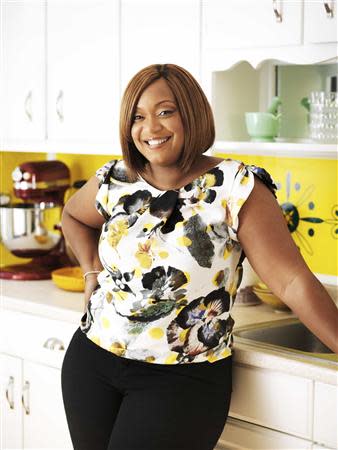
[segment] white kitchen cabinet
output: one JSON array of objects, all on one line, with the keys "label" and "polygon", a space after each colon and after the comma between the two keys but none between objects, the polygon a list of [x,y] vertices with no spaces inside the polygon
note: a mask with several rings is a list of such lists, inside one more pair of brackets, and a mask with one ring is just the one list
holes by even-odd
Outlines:
[{"label": "white kitchen cabinet", "polygon": [[323,43],[333,43],[337,42],[337,1],[318,1],[304,0],[304,44]]},{"label": "white kitchen cabinet", "polygon": [[1,314],[1,328],[0,332],[1,348],[0,360],[1,366],[1,404],[3,421],[1,426],[4,431],[2,441],[5,449],[59,449],[70,450],[72,446],[66,421],[62,397],[61,384],[61,367],[65,351],[76,328],[75,324],[43,318],[38,316],[13,311],[3,310]]},{"label": "white kitchen cabinet", "polygon": [[24,412],[24,421],[23,434],[24,448],[45,449],[72,449],[72,445],[67,425],[63,404],[61,389],[61,373],[59,369],[54,368],[34,363],[26,360],[24,363],[23,384]]},{"label": "white kitchen cabinet", "polygon": [[338,436],[337,438],[338,430],[338,390],[337,386],[327,384],[319,382],[315,382],[314,399],[314,440],[319,443],[332,448],[338,448]]},{"label": "white kitchen cabinet", "polygon": [[234,383],[233,394],[230,409],[230,416],[306,439],[312,440],[313,394],[313,384],[312,380],[275,371],[263,370],[252,367],[235,365],[234,370]]},{"label": "white kitchen cabinet", "polygon": [[48,80],[47,99],[47,139],[52,142],[95,142],[96,147],[93,151],[100,151],[100,145],[111,143],[111,151],[119,154],[119,148],[117,143],[118,129],[118,113],[120,97],[119,68],[119,2],[108,0],[84,0],[80,2],[76,0],[48,0],[47,7],[47,74]]},{"label": "white kitchen cabinet", "polygon": [[2,50],[2,77],[1,81],[2,87],[1,116],[2,129],[1,135],[6,141],[15,139],[26,140],[38,140],[42,141],[45,137],[45,2],[33,0],[7,0],[1,4]]},{"label": "white kitchen cabinet", "polygon": [[311,441],[306,440],[249,423],[235,419],[229,418],[221,437],[219,440],[215,450],[232,450],[239,449],[268,450],[277,450],[282,449],[287,450],[296,449],[294,450],[312,449],[312,445]]},{"label": "white kitchen cabinet", "polygon": [[191,72],[196,78],[200,80],[200,0],[121,0],[121,71],[122,91],[133,75],[142,68],[148,65],[156,63],[174,63],[182,66]]},{"label": "white kitchen cabinet", "polygon": [[302,1],[282,1],[260,0],[259,2],[252,0],[203,0],[203,22],[204,26],[203,31],[204,35],[203,38],[205,48],[228,48],[226,49],[237,48],[270,47],[289,45],[300,45],[302,42],[302,29],[301,25],[302,13]]},{"label": "white kitchen cabinet", "polygon": [[0,440],[1,448],[8,449],[19,449],[23,448],[23,413],[21,401],[22,373],[22,359],[8,355],[0,354],[0,393],[1,397],[0,404],[1,433]]}]

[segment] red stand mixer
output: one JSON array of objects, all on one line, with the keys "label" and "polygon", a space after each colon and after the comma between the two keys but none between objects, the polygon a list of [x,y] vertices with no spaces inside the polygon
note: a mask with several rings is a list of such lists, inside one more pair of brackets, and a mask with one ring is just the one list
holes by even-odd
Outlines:
[{"label": "red stand mixer", "polygon": [[33,259],[27,263],[4,266],[0,268],[0,278],[18,280],[39,280],[51,278],[51,271],[60,267],[73,265],[66,252],[65,241],[61,232],[60,220],[66,191],[70,188],[70,172],[67,166],[60,161],[49,161],[27,162],[16,167],[12,173],[12,177],[15,196],[24,202],[12,203],[0,207],[0,236],[3,244],[14,256]]}]

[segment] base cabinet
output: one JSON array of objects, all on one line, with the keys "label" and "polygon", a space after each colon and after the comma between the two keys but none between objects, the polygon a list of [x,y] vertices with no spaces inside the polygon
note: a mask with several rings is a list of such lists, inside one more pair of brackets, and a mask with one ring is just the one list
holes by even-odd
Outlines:
[{"label": "base cabinet", "polygon": [[1,448],[5,450],[14,449],[54,449],[71,450],[72,446],[66,421],[61,392],[61,376],[60,369],[46,366],[11,356],[2,354],[0,358],[1,368],[0,376],[1,380]]},{"label": "base cabinet", "polygon": [[[61,367],[65,352],[76,329],[74,324],[69,323],[14,311],[2,310],[0,318],[0,405],[1,411],[0,422],[0,448],[5,450],[20,449],[53,449],[72,450],[72,446],[63,405],[61,386]],[[13,330],[20,330],[19,334]]]},{"label": "base cabinet", "polygon": [[235,363],[233,373],[233,391],[228,421],[215,450],[244,449],[248,450],[295,449],[299,450],[308,449],[337,449],[337,386],[324,383],[274,370],[264,369]]}]

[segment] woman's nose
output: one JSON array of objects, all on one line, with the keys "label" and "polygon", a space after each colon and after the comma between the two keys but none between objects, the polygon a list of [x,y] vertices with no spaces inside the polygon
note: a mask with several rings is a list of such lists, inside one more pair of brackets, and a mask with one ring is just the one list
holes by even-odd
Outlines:
[{"label": "woman's nose", "polygon": [[149,134],[150,132],[153,133],[154,133],[161,129],[162,127],[162,125],[160,121],[157,117],[150,116],[146,119],[145,124],[146,128]]}]

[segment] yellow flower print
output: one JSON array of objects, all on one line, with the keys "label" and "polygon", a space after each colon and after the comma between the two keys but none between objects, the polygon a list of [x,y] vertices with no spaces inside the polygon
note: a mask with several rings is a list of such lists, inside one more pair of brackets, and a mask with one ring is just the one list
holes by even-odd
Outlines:
[{"label": "yellow flower print", "polygon": [[186,247],[190,246],[192,243],[192,242],[189,238],[185,236],[180,236],[182,237],[177,238],[177,241],[178,245]]},{"label": "yellow flower print", "polygon": [[212,173],[206,173],[204,177],[204,187],[209,188],[214,187],[216,184],[216,178],[214,174]]},{"label": "yellow flower print", "polygon": [[109,351],[113,353],[118,356],[124,356],[126,349],[126,345],[123,343],[117,342],[113,342],[115,343],[112,343],[109,349]]},{"label": "yellow flower print", "polygon": [[127,219],[121,219],[109,225],[107,238],[108,242],[115,250],[120,241],[122,237],[127,235],[128,233],[128,223]]},{"label": "yellow flower print", "polygon": [[173,353],[170,353],[168,357],[167,358],[166,357],[165,364],[175,364],[178,355],[179,354],[171,352]]},{"label": "yellow flower print", "polygon": [[149,333],[150,337],[154,339],[160,339],[164,336],[164,332],[162,328],[157,327],[155,328],[151,328],[148,333]]},{"label": "yellow flower print", "polygon": [[138,250],[135,254],[136,259],[139,261],[141,267],[147,269],[151,267],[153,260],[153,256],[151,250],[151,244],[152,244],[151,240],[149,240],[144,243],[139,243],[138,246]]}]

